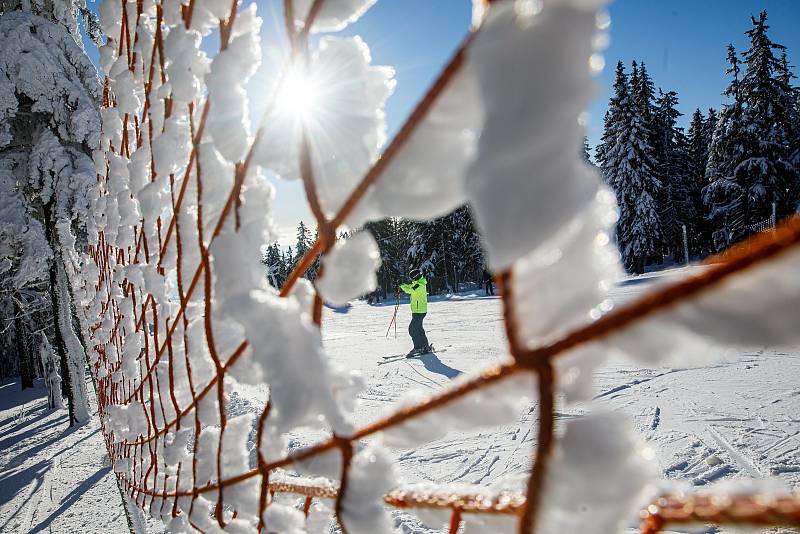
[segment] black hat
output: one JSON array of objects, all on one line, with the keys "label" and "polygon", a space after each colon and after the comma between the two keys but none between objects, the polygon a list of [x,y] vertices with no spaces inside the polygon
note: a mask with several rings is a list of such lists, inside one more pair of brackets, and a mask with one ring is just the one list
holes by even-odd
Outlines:
[{"label": "black hat", "polygon": [[409,276],[411,280],[415,280],[421,277],[421,271],[418,269],[413,269],[409,272]]}]

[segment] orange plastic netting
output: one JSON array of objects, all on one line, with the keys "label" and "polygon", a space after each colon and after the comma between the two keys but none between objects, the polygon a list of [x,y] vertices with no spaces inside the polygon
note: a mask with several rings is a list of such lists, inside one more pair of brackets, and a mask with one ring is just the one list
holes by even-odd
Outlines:
[{"label": "orange plastic netting", "polygon": [[[306,496],[303,508],[307,514],[313,499],[334,499],[334,514],[340,516],[356,442],[436,409],[519,373],[535,373],[539,410],[536,445],[531,461],[532,469],[524,495],[511,492],[465,494],[398,488],[385,496],[385,504],[400,508],[428,507],[452,510],[450,533],[457,533],[464,513],[518,515],[519,533],[533,533],[555,440],[556,358],[575,347],[603,338],[680,302],[684,302],[738,274],[768,262],[800,244],[800,218],[790,220],[776,230],[757,235],[743,246],[710,260],[704,271],[617,309],[545,345],[530,348],[519,341],[512,286],[513,270],[498,274],[511,362],[485,370],[471,379],[419,403],[402,408],[347,435],[337,436],[273,461],[262,450],[262,434],[272,406],[268,402],[256,422],[256,466],[234,476],[224,477],[224,442],[228,425],[225,376],[249,348],[246,338],[229,354],[221,354],[214,339],[212,285],[213,267],[208,250],[227,224],[238,228],[240,194],[251,169],[253,151],[263,133],[263,124],[258,128],[245,157],[235,165],[225,204],[208,234],[202,195],[207,182],[200,165],[199,152],[211,106],[207,100],[188,104],[192,148],[184,170],[170,176],[171,214],[157,215],[158,243],[149,240],[143,222],[134,228],[135,245],[118,248],[107,243],[103,232],[89,252],[100,273],[95,292],[103,305],[92,332],[99,358],[92,367],[98,381],[100,414],[120,406],[142,410],[147,428],[135,439],[117,440],[107,426],[102,427],[111,462],[128,461],[132,474],[117,473],[121,484],[141,508],[174,515],[186,512],[193,527],[202,531],[191,515],[199,498],[210,498],[215,521],[221,528],[237,517],[237,504],[227,496],[232,488],[243,485],[258,493],[258,530],[264,528],[264,512],[276,492]],[[332,219],[325,216],[316,193],[308,140],[302,136],[300,169],[307,197],[319,230],[319,239],[303,257],[279,293],[284,298],[318,255],[325,255],[334,244],[337,230],[406,142],[463,64],[476,28],[465,39],[399,131]],[[655,533],[669,524],[693,522],[800,526],[800,499],[787,496],[773,499],[693,497],[662,497],[642,512],[642,532]],[[157,3],[154,37],[144,84],[144,101],[141,115],[123,115],[122,139],[109,152],[130,158],[132,152],[153,138],[154,112],[151,89],[166,82],[164,39],[164,7]],[[191,448],[191,459],[178,464],[174,473],[161,458],[175,431],[187,429],[197,438],[205,424],[200,413],[211,405],[216,412],[213,419],[220,432],[213,477],[201,481],[197,445]],[[170,317],[159,316],[156,296],[142,290],[133,279],[115,276],[115,268],[142,263],[156,265],[163,275],[167,261],[174,261],[179,307]],[[274,470],[335,450],[342,456],[339,484],[320,485],[269,480]],[[121,1],[122,16],[119,36],[108,36],[132,73],[144,63],[137,56],[138,27],[144,4]],[[200,304],[205,338],[213,367],[209,379],[197,384],[185,335],[191,303]],[[144,339],[137,380],[113,381],[121,363],[108,352],[123,353],[127,332],[121,327],[124,307],[133,309],[135,330]],[[325,2],[314,0],[304,26],[295,28],[292,1],[285,1],[286,25],[295,54],[306,46],[310,27]],[[233,0],[227,17],[218,24],[220,52],[228,48],[240,2]],[[184,258],[188,247],[197,247],[200,256],[195,269],[186,272]],[[175,381],[189,382],[190,398],[182,401],[175,394]],[[180,215],[191,207],[196,211],[196,228],[186,228]],[[322,298],[314,296],[312,318],[320,328],[322,321]],[[181,7],[185,27],[190,27],[196,0]],[[114,107],[114,98],[106,80],[104,107]],[[169,118],[173,103],[169,96],[158,112]],[[98,181],[108,195],[107,175],[98,174]]]}]

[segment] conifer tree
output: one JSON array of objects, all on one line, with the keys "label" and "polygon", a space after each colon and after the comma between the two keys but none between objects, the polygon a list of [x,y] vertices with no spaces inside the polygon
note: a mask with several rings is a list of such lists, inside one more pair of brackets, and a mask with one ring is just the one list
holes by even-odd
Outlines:
[{"label": "conifer tree", "polygon": [[479,238],[473,223],[472,216],[467,206],[462,206],[447,215],[431,221],[416,223],[411,225],[410,242],[407,254],[410,268],[419,268],[429,279],[429,285],[433,291],[457,291],[461,283],[468,281],[477,281],[482,273],[484,260]]},{"label": "conifer tree", "polygon": [[698,107],[693,114],[687,134],[689,147],[688,146],[689,169],[690,174],[695,181],[699,184],[703,184],[708,157],[708,144],[706,141],[706,119]]},{"label": "conifer tree", "polygon": [[[311,231],[301,219],[297,228],[295,249],[292,261],[292,268],[301,261],[306,252],[313,246],[314,241],[311,236]],[[303,275],[307,279],[312,281],[315,280],[318,267],[318,258],[315,258],[314,262],[306,271]]]},{"label": "conifer tree", "polygon": [[[0,268],[0,286],[11,287],[16,306],[31,300],[19,297],[31,283],[45,288],[50,305],[45,325],[37,325],[52,337],[60,362],[62,382],[68,402],[70,425],[90,419],[85,379],[86,353],[74,326],[72,291],[77,252],[85,249],[87,233],[95,231],[88,215],[90,200],[97,180],[91,153],[99,144],[100,118],[99,110],[100,86],[95,69],[82,47],[78,26],[78,16],[83,13],[88,31],[97,30],[96,20],[82,1],[64,0],[37,2],[10,0],[0,3],[0,171],[4,200],[17,200],[20,209],[0,211],[0,226],[15,225],[19,230],[13,238],[16,255],[6,269]],[[108,216],[109,233],[124,225],[117,214]],[[31,335],[33,330],[21,327],[16,329],[17,335]],[[9,221],[8,216],[24,212],[23,220]],[[33,315],[29,310],[20,308],[20,314]]]},{"label": "conifer tree", "polygon": [[656,93],[654,84],[647,71],[646,64],[642,61],[639,65],[638,77],[636,81],[631,80],[630,85],[643,125],[647,133],[647,140],[654,151],[658,152],[660,149],[659,145],[660,139],[655,122],[656,100]]},{"label": "conifer tree", "polygon": [[684,253],[683,232],[685,227],[692,250],[697,250],[697,231],[695,224],[698,213],[697,206],[701,203],[699,183],[691,178],[688,141],[682,128],[677,127],[677,120],[682,115],[677,109],[678,101],[677,94],[673,91],[664,92],[659,89],[659,97],[654,116],[654,129],[658,136],[659,151],[654,154],[658,164],[658,174],[663,185],[659,211],[661,218],[662,230],[665,240],[665,249],[676,261],[685,261]]},{"label": "conifer tree", "polygon": [[786,123],[788,134],[788,159],[795,169],[796,172],[800,173],[800,89],[792,85],[792,81],[795,77],[788,62],[785,48],[781,54],[778,78],[785,87],[787,91],[785,98],[786,102],[785,105],[788,115]]},{"label": "conifer tree", "polygon": [[272,244],[265,249],[262,255],[262,263],[264,264],[267,278],[270,284],[277,289],[281,288],[287,277],[286,268],[284,261],[284,257],[277,244]]},{"label": "conifer tree", "polygon": [[742,158],[747,148],[743,147],[744,131],[740,93],[740,79],[741,67],[734,47],[729,43],[727,51],[727,60],[729,64],[726,74],[731,76],[731,82],[723,94],[732,99],[731,103],[722,106],[712,134],[706,171],[706,179],[708,183],[703,190],[703,201],[706,207],[707,219],[711,231],[713,247],[716,251],[722,250],[734,240],[740,237],[744,226],[743,219],[743,209],[745,192],[740,184],[733,178],[734,162]]},{"label": "conifer tree", "polygon": [[702,201],[702,188],[706,185],[705,174],[708,158],[708,149],[710,141],[707,132],[707,120],[698,107],[693,114],[687,137],[687,169],[688,177],[692,185],[691,187],[696,190],[694,224],[695,228],[697,253],[704,255],[711,250],[711,231],[705,216],[705,207]]},{"label": "conifer tree", "polygon": [[719,115],[716,109],[712,107],[710,107],[707,114],[703,131],[705,147],[706,147],[706,166],[704,180],[704,184],[707,184],[709,175],[708,171],[708,167],[710,156],[710,149],[716,127],[719,120]]},{"label": "conifer tree", "polygon": [[382,263],[377,275],[378,287],[372,296],[373,300],[379,300],[392,296],[396,287],[401,283],[406,281],[410,269],[407,254],[410,244],[410,234],[412,223],[403,219],[393,218],[388,218],[380,221],[367,223],[364,228],[371,233],[376,241],[380,251]]},{"label": "conifer tree", "polygon": [[591,159],[588,138],[586,135],[583,139],[582,154],[585,162],[593,166],[594,165]]},{"label": "conifer tree", "polygon": [[623,65],[619,62],[616,68],[613,96],[610,101],[609,112],[603,137],[604,149],[601,164],[605,179],[615,192],[620,211],[616,232],[617,240],[626,268],[634,273],[642,273],[646,264],[660,255],[663,239],[658,209],[656,202],[661,186],[655,174],[655,161],[651,155],[651,148],[647,139],[648,133],[628,81]]},{"label": "conifer tree", "polygon": [[727,233],[728,241],[739,240],[753,233],[755,224],[769,218],[774,208],[779,218],[796,211],[799,190],[797,172],[790,160],[791,118],[790,87],[781,62],[775,55],[775,51],[783,51],[785,47],[772,42],[767,35],[766,12],[762,12],[758,19],[752,18],[752,28],[746,32],[750,42],[750,48],[742,54],[743,63],[738,62],[733,47],[729,47],[728,59],[731,66],[728,71],[734,79],[725,94],[735,100],[720,118],[711,150],[709,167],[714,174],[715,181],[704,190],[704,200],[710,205],[717,222],[717,236]]}]

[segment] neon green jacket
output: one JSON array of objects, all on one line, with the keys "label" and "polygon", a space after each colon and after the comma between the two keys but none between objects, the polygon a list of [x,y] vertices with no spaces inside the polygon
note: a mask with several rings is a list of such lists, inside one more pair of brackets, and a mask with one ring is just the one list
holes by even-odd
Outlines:
[{"label": "neon green jacket", "polygon": [[420,278],[412,282],[412,284],[402,284],[399,286],[402,291],[410,295],[410,304],[412,313],[427,313],[427,283],[425,277],[420,277]]}]

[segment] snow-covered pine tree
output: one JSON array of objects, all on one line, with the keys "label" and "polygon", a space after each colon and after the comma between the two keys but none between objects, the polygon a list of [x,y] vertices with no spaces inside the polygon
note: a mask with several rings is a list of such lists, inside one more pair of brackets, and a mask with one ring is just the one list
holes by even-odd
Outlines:
[{"label": "snow-covered pine tree", "polygon": [[280,289],[286,279],[286,266],[284,262],[284,257],[276,243],[273,243],[265,248],[262,253],[262,262],[265,267],[265,273],[270,284],[277,289]]},{"label": "snow-covered pine tree", "polygon": [[465,205],[460,207],[448,216],[452,241],[449,248],[451,255],[449,259],[454,286],[458,288],[462,282],[479,281],[483,271],[484,259],[479,235],[475,228],[472,215],[469,207]]},{"label": "snow-covered pine tree", "polygon": [[708,144],[706,141],[706,119],[701,111],[698,107],[694,112],[687,132],[688,142],[689,173],[699,184],[703,184],[708,157]]},{"label": "snow-covered pine tree", "polygon": [[287,268],[287,272],[291,272],[295,266],[295,259],[291,245],[287,247],[283,254],[284,258],[284,263]]},{"label": "snow-covered pine tree", "polygon": [[405,282],[410,269],[407,255],[410,245],[410,235],[412,223],[406,220],[397,218],[388,218],[380,221],[367,223],[364,228],[372,234],[378,245],[382,262],[377,274],[378,286],[371,298],[376,301],[393,296],[394,289],[402,282]]},{"label": "snow-covered pine tree", "polygon": [[799,191],[798,175],[790,160],[789,148],[792,136],[792,92],[788,67],[774,52],[785,53],[785,47],[771,41],[767,34],[767,11],[762,11],[757,19],[751,18],[753,27],[747,33],[751,44],[749,49],[742,54],[746,67],[742,80],[740,94],[745,107],[744,114],[748,133],[753,137],[753,150],[734,172],[750,182],[750,193],[752,200],[749,207],[748,221],[752,223],[769,217],[772,203],[775,202],[778,218],[796,212]]},{"label": "snow-covered pine tree", "polygon": [[582,154],[585,162],[593,166],[595,166],[591,159],[590,152],[590,148],[587,136],[584,136],[583,141],[582,150]]},{"label": "snow-covered pine tree", "polygon": [[708,144],[710,144],[713,134],[715,128],[719,117],[718,111],[714,107],[709,107],[708,112],[706,116],[705,127],[705,134]]},{"label": "snow-covered pine tree", "polygon": [[[602,162],[604,161],[604,157],[606,146],[602,137],[600,141],[595,148],[595,162],[597,162],[597,166],[602,166]],[[608,110],[606,110],[603,121],[604,127],[604,132],[608,130],[611,116]]]},{"label": "snow-covered pine tree", "polygon": [[[742,239],[755,231],[753,225],[769,218],[774,208],[779,218],[795,212],[798,204],[798,173],[790,160],[791,128],[791,89],[781,63],[774,52],[785,50],[783,46],[772,42],[767,35],[767,15],[765,11],[752,20],[752,28],[746,32],[750,42],[750,48],[742,54],[744,73],[732,46],[729,47],[728,60],[731,65],[727,72],[733,75],[733,80],[725,94],[735,101],[721,113],[710,150],[709,169],[713,181],[704,191],[704,200],[711,209],[718,246]],[[721,243],[720,237],[727,237],[727,242]]]},{"label": "snow-covered pine tree", "polygon": [[18,185],[27,182],[23,153],[0,148],[0,318],[0,331],[9,334],[1,337],[10,341],[2,355],[8,374],[19,374],[22,389],[33,386],[34,372],[31,332],[40,329],[29,310],[46,307],[49,314],[51,306],[42,297],[42,289],[46,294],[47,262],[53,253],[44,238],[44,230],[38,220],[32,217],[32,207]]},{"label": "snow-covered pine tree", "polygon": [[304,255],[311,246],[311,232],[301,219],[298,225],[296,233],[295,261],[297,261],[304,256]]},{"label": "snow-covered pine tree", "polygon": [[708,161],[708,148],[710,140],[707,133],[707,121],[698,107],[693,114],[687,136],[687,172],[693,188],[697,191],[694,222],[696,233],[697,254],[706,255],[711,249],[711,231],[705,217],[705,207],[702,201],[702,188],[706,185],[705,172]]},{"label": "snow-covered pine tree", "polygon": [[686,261],[684,254],[683,230],[685,226],[691,254],[699,251],[696,223],[699,214],[698,207],[701,202],[701,184],[692,178],[689,151],[689,142],[682,128],[677,127],[677,120],[682,114],[677,110],[678,100],[676,91],[664,92],[659,88],[659,95],[653,119],[654,129],[658,137],[658,151],[654,155],[658,164],[658,175],[663,186],[660,204],[660,213],[666,251],[670,253],[675,261]]},{"label": "snow-covered pine tree", "polygon": [[647,140],[655,152],[660,151],[659,144],[661,139],[656,129],[655,121],[656,103],[656,93],[654,84],[647,70],[645,63],[643,61],[639,64],[638,75],[636,80],[631,79],[630,86],[633,93],[635,102],[648,136]]},{"label": "snow-covered pine tree", "polygon": [[468,207],[462,206],[447,215],[431,221],[416,223],[411,226],[410,243],[408,251],[409,268],[419,268],[429,279],[429,286],[433,292],[443,291],[456,291],[460,284],[467,281],[477,281],[482,271],[483,257],[478,236]]},{"label": "snow-covered pine tree", "polygon": [[[742,228],[744,190],[732,177],[735,161],[739,160],[747,152],[742,143],[744,139],[744,128],[740,95],[740,79],[741,67],[734,47],[729,43],[727,51],[727,59],[729,66],[725,72],[733,78],[723,94],[732,99],[732,103],[723,105],[719,112],[712,134],[706,170],[706,185],[702,192],[708,224],[711,230],[713,247],[716,252],[725,248],[736,238],[735,231]],[[707,122],[711,123],[711,110]]]},{"label": "snow-covered pine tree", "polygon": [[659,194],[661,186],[655,173],[656,162],[651,155],[651,148],[648,142],[648,133],[633,97],[623,65],[619,61],[616,68],[615,81],[603,138],[604,147],[601,167],[606,181],[616,194],[620,212],[616,229],[617,239],[625,267],[631,272],[642,273],[646,264],[660,256],[663,239],[656,200]]},{"label": "snow-covered pine tree", "polygon": [[[308,250],[313,246],[314,240],[312,237],[310,229],[305,225],[304,221],[301,220],[298,225],[296,235],[296,242],[293,257],[291,253],[291,246],[289,249],[289,255],[291,258],[291,269],[300,261]],[[318,258],[314,263],[303,275],[307,279],[312,281],[315,279],[318,266]]]},{"label": "snow-covered pine tree", "polygon": [[[0,170],[17,176],[16,190],[26,212],[24,239],[20,240],[19,255],[15,276],[17,287],[24,286],[23,281],[43,281],[50,296],[55,347],[61,362],[61,370],[68,401],[71,424],[88,421],[89,415],[84,373],[86,362],[85,351],[73,327],[72,280],[76,250],[86,239],[89,202],[96,180],[91,154],[98,145],[100,122],[98,107],[100,87],[95,69],[80,44],[77,17],[81,12],[89,16],[82,1],[58,0],[43,2],[12,1],[3,2],[0,14]],[[90,32],[96,31],[96,20],[89,18],[86,25]]]},{"label": "snow-covered pine tree", "polygon": [[788,90],[786,97],[787,102],[786,107],[788,111],[787,129],[788,131],[788,148],[789,160],[795,168],[796,172],[800,172],[800,88],[796,87],[792,85],[792,80],[796,78],[792,72],[787,57],[785,48],[781,53],[780,64],[780,69],[778,77]]},{"label": "snow-covered pine tree", "polygon": [[[308,271],[306,271],[306,277],[310,280],[315,280],[319,271],[321,262],[321,256],[317,255]],[[315,242],[319,240],[319,228],[316,228],[315,230],[313,239],[309,241],[308,245],[309,249]]]}]

